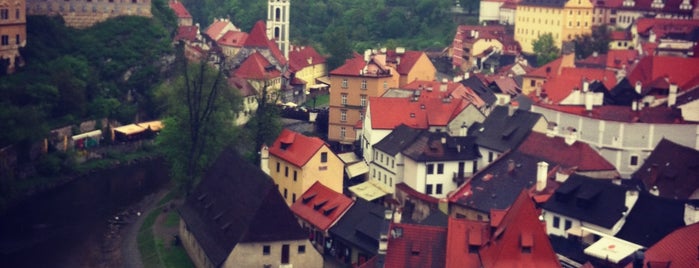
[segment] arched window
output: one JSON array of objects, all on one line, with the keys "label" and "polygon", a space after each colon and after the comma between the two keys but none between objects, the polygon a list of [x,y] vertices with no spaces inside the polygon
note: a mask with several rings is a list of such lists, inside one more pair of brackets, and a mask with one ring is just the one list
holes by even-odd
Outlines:
[{"label": "arched window", "polygon": [[279,27],[275,27],[274,30],[274,38],[278,40],[280,37],[280,29]]},{"label": "arched window", "polygon": [[275,21],[280,21],[281,15],[281,10],[280,8],[276,8],[275,11]]}]

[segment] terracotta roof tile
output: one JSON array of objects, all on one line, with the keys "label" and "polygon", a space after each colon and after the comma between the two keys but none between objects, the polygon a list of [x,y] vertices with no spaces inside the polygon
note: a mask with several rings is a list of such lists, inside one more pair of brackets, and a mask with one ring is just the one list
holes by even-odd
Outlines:
[{"label": "terracotta roof tile", "polygon": [[335,69],[330,72],[331,76],[332,75],[359,76],[366,63],[363,58],[363,56],[355,52],[352,58],[345,60],[345,63],[341,66]]},{"label": "terracotta roof tile", "polygon": [[223,36],[228,30],[238,30],[229,20],[225,19],[216,19],[212,24],[208,26],[204,32],[204,33],[212,39],[217,40]]},{"label": "terracotta roof tile", "polygon": [[328,231],[331,226],[346,212],[353,203],[352,199],[325,186],[321,183],[317,181],[291,205],[291,209],[296,216],[313,225],[317,228],[324,231]]},{"label": "terracotta roof tile", "polygon": [[449,217],[448,230],[447,251],[446,255],[447,259],[445,268],[482,268],[478,251],[490,238],[488,223],[484,222],[466,220]]},{"label": "terracotta roof tile", "polygon": [[265,48],[269,49],[272,54],[277,60],[282,65],[286,64],[287,60],[279,49],[275,41],[268,38],[266,31],[266,27],[264,21],[260,20],[255,23],[255,24],[251,30],[244,44],[245,47],[256,48]]},{"label": "terracotta roof tile", "polygon": [[[405,53],[399,54],[393,50],[389,50],[386,54],[387,58],[387,62],[392,62],[396,63],[396,70],[399,74],[403,75],[407,75],[413,68],[419,59],[424,53],[420,51],[405,51]],[[397,59],[400,58],[400,60]]]},{"label": "terracotta roof tile", "polygon": [[647,250],[644,255],[644,268],[651,262],[659,264],[664,264],[657,267],[699,267],[699,260],[697,251],[699,243],[699,222],[679,229],[671,233]]},{"label": "terracotta roof tile", "polygon": [[[323,146],[327,146],[324,141],[316,137],[309,137],[288,129],[284,129],[269,149],[270,154],[280,158],[298,167],[303,167]],[[282,143],[288,144],[286,148],[282,150]]]},{"label": "terracotta roof tile", "polygon": [[583,82],[584,79],[591,83],[594,81],[599,81],[604,84],[607,89],[611,89],[617,84],[615,72],[610,70],[586,68],[573,68],[563,67],[561,73],[561,74],[550,79],[543,85],[543,91],[547,94],[548,100],[552,101],[555,104],[563,100],[571,94],[574,89],[582,90]]},{"label": "terracotta roof tile", "polygon": [[291,47],[289,54],[289,66],[292,71],[299,71],[304,68],[313,65],[325,63],[326,59],[317,52],[314,48],[310,46],[304,47]]},{"label": "terracotta roof tile", "polygon": [[432,98],[420,98],[416,102],[409,98],[394,98],[370,97],[370,106],[372,128],[377,129],[393,129],[400,124],[404,124],[413,128],[425,129],[431,126],[445,126],[458,114],[470,104],[466,101],[461,99],[455,99],[445,103],[442,99]]},{"label": "terracotta roof tile", "polygon": [[241,94],[241,96],[245,97],[252,96],[257,94],[257,91],[246,79],[234,76],[233,76],[228,79],[228,84],[232,87],[239,90]]},{"label": "terracotta roof tile", "polygon": [[632,111],[630,107],[624,106],[606,105],[594,107],[592,111],[587,111],[583,106],[574,106],[552,105],[541,103],[536,103],[534,105],[570,114],[603,120],[622,122],[664,123],[667,124],[687,124],[692,122],[683,121],[680,111],[676,109],[669,108],[665,106],[651,107],[644,108],[639,111]]},{"label": "terracotta roof tile", "polygon": [[628,68],[634,65],[636,61],[640,59],[639,55],[637,50],[611,50],[607,52],[606,63],[606,68],[623,69],[624,67]]},{"label": "terracotta roof tile", "polygon": [[168,3],[170,8],[174,11],[175,15],[179,18],[192,18],[191,14],[188,11],[180,1],[174,0],[175,1],[172,0]]},{"label": "terracotta roof tile", "polygon": [[562,137],[548,137],[544,134],[532,132],[524,141],[517,150],[523,153],[541,158],[550,163],[555,163],[565,168],[577,167],[577,171],[600,171],[615,170],[615,167],[604,158],[594,149],[586,143],[577,141],[571,145],[567,145]]},{"label": "terracotta roof tile", "polygon": [[[627,77],[632,85],[639,81],[642,83],[645,92],[647,85],[658,79],[665,79],[671,83],[676,83],[679,87],[680,92],[697,86],[699,81],[696,79],[699,74],[699,58],[686,58],[667,56],[648,56],[641,59],[640,61]],[[682,68],[675,68],[678,66],[682,66]]]},{"label": "terracotta roof tile", "polygon": [[244,32],[238,31],[228,31],[220,38],[217,41],[218,44],[223,46],[242,47],[246,40],[248,36],[248,34]]},{"label": "terracotta roof tile", "polygon": [[194,41],[198,38],[199,30],[197,26],[179,26],[177,29],[177,33],[174,39],[176,41],[182,40],[191,41],[189,42]]},{"label": "terracotta roof tile", "polygon": [[407,268],[414,267],[444,267],[446,258],[447,232],[447,228],[440,227],[395,223],[390,226],[388,238],[388,246],[385,259],[385,267],[403,267]]},{"label": "terracotta roof tile", "polygon": [[557,257],[546,234],[544,223],[539,220],[539,211],[535,208],[534,203],[529,196],[526,191],[521,191],[519,195],[506,214],[499,225],[495,230],[490,242],[480,252],[482,263],[484,267],[536,267],[540,268],[553,267],[562,267]]},{"label": "terracotta roof tile", "polygon": [[269,61],[262,56],[259,52],[255,52],[243,61],[239,67],[233,71],[233,75],[241,78],[259,80],[270,79],[278,77],[282,74],[275,68],[268,70],[271,65],[273,67]]}]

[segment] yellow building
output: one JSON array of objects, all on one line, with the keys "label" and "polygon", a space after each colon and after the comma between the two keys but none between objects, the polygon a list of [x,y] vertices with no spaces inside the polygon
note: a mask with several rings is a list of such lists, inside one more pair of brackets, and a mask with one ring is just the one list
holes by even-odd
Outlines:
[{"label": "yellow building", "polygon": [[308,90],[316,83],[316,79],[326,77],[327,75],[327,70],[325,58],[318,53],[313,47],[307,46],[291,46],[289,54],[289,69],[294,73],[294,77],[306,83],[306,90]]},{"label": "yellow building", "polygon": [[[316,137],[308,137],[285,128],[272,145],[268,149],[268,155],[267,166],[269,174],[273,179],[284,199],[289,206],[317,181],[329,188],[339,193],[343,193],[343,179],[344,163],[330,149],[324,141]],[[263,148],[263,156],[267,155]]]},{"label": "yellow building", "polygon": [[367,103],[369,98],[380,96],[388,89],[402,86],[416,80],[434,81],[436,73],[436,69],[424,52],[414,51],[407,51],[403,48],[398,48],[394,51],[387,51],[386,49],[365,51],[364,56],[357,54],[351,59],[347,60],[344,65],[330,72],[330,82],[331,88],[329,104],[329,122],[328,139],[343,144],[351,144],[358,139],[356,128],[362,125],[357,124],[363,119]]},{"label": "yellow building", "polygon": [[0,72],[5,72],[10,73],[14,72],[17,67],[22,65],[22,60],[18,49],[26,45],[26,16],[25,12],[26,8],[26,1],[17,1],[10,4],[7,0],[4,4],[0,5],[0,35],[1,39],[0,48],[0,59],[5,70],[0,70]]},{"label": "yellow building", "polygon": [[554,43],[558,48],[562,48],[563,42],[573,40],[576,35],[590,34],[591,32],[593,13],[593,4],[588,0],[553,0],[549,1],[529,0],[524,0],[517,7],[515,27],[515,40],[519,41],[522,47],[522,51],[526,53],[533,53],[533,49],[532,42],[536,40],[541,34],[551,33],[554,39]]}]

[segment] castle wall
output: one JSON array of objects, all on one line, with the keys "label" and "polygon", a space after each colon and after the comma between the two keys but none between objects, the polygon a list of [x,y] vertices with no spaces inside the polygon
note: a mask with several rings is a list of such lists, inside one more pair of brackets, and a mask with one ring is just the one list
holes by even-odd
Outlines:
[{"label": "castle wall", "polygon": [[67,26],[77,28],[86,28],[108,19],[120,16],[135,16],[152,17],[151,10],[151,0],[27,0],[27,15],[34,15],[62,16]]}]

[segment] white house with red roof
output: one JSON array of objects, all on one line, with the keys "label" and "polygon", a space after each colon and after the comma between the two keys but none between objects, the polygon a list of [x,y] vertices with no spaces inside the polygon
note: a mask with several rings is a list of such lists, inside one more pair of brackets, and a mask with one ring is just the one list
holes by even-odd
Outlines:
[{"label": "white house with red roof", "polygon": [[241,31],[229,30],[220,38],[216,42],[222,50],[223,54],[227,57],[233,57],[243,46],[249,34]]},{"label": "white house with red roof", "polygon": [[331,249],[332,243],[330,236],[329,231],[354,203],[354,201],[348,197],[325,186],[321,182],[317,181],[307,190],[291,205],[290,209],[295,215],[303,229],[308,233],[310,242],[322,253],[327,252]]},{"label": "white house with red roof", "polygon": [[236,117],[235,123],[239,126],[243,125],[248,122],[257,109],[258,105],[259,105],[257,101],[258,97],[258,91],[251,85],[249,81],[243,78],[234,76],[233,77],[229,77],[227,81],[229,86],[232,88],[238,89],[240,94],[243,98],[243,102],[242,109]]},{"label": "white house with red roof", "polygon": [[275,99],[281,87],[283,81],[281,72],[274,67],[261,53],[255,52],[244,60],[239,67],[232,71],[232,76],[247,80],[257,91],[262,92],[263,87],[267,86],[267,92],[271,99]]},{"label": "white house with red roof", "polygon": [[448,54],[452,57],[452,65],[462,71],[481,70],[485,67],[483,64],[491,55],[496,54],[517,55],[521,52],[521,48],[519,44],[512,35],[506,33],[505,26],[501,25],[480,26],[460,25],[457,30]]},{"label": "white house with red roof", "polygon": [[363,147],[363,156],[367,162],[372,160],[372,146],[388,135],[398,125],[404,124],[413,128],[424,129],[434,132],[441,131],[446,132],[453,136],[465,136],[467,128],[477,122],[483,122],[485,116],[479,109],[485,106],[484,101],[472,90],[457,82],[415,81],[397,90],[391,90],[382,97],[369,98],[366,115],[362,122],[361,143]]},{"label": "white house with red roof", "polygon": [[317,181],[336,192],[343,193],[343,173],[344,163],[332,152],[327,144],[319,138],[306,136],[285,128],[270,147],[263,149],[262,156],[268,156],[267,163],[269,174],[277,185],[288,206],[292,204]]},{"label": "white house with red roof", "polygon": [[506,25],[510,24],[514,24],[515,12],[517,4],[521,1],[517,0],[486,0],[480,1],[479,16],[478,22],[481,24],[485,22],[495,22]]}]

